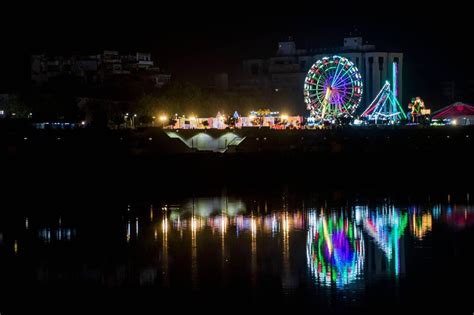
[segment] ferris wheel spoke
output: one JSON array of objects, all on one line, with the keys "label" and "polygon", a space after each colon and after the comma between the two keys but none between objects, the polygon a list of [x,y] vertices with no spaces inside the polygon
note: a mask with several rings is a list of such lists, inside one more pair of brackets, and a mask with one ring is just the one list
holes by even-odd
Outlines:
[{"label": "ferris wheel spoke", "polygon": [[330,80],[330,86],[334,86],[334,83],[338,75],[338,69],[336,68],[337,69],[332,69],[332,70],[328,79]]},{"label": "ferris wheel spoke", "polygon": [[329,79],[330,74],[328,72],[324,72],[319,79],[318,82],[323,82],[323,86],[325,82],[326,83]]},{"label": "ferris wheel spoke", "polygon": [[344,69],[339,70],[341,65],[342,65],[341,59],[340,61],[339,59],[338,65],[336,69],[335,75],[332,81],[331,85],[335,85],[334,84],[338,78],[338,77],[340,74],[340,72]]},{"label": "ferris wheel spoke", "polygon": [[353,81],[349,80],[348,81],[342,82],[342,81],[338,84],[334,85],[335,88],[339,88],[339,89],[343,87],[352,87],[353,85]]},{"label": "ferris wheel spoke", "polygon": [[351,76],[347,74],[347,72],[343,73],[345,74],[341,74],[334,84],[335,85],[337,85],[341,83],[341,82],[345,82],[347,80],[352,81]]},{"label": "ferris wheel spoke", "polygon": [[343,67],[335,76],[332,83],[333,85],[337,84],[338,81],[339,83],[340,78],[345,76],[346,72],[345,74],[344,69]]},{"label": "ferris wheel spoke", "polygon": [[349,79],[348,81],[344,80],[340,80],[339,82],[332,86],[336,89],[340,90],[347,89],[347,87],[353,86],[351,85],[353,84]]}]

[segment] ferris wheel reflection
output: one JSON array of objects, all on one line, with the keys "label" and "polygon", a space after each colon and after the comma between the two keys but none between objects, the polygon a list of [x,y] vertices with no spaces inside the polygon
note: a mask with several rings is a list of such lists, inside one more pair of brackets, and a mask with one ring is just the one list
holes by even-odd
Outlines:
[{"label": "ferris wheel reflection", "polygon": [[355,206],[354,211],[326,212],[322,210],[319,212],[313,211],[308,214],[307,261],[308,267],[318,285],[327,286],[334,286],[341,288],[369,275],[376,276],[382,273],[398,276],[404,269],[404,247],[402,238],[408,225],[408,213],[391,207],[383,207],[370,210],[366,207]]},{"label": "ferris wheel reflection", "polygon": [[309,214],[309,222],[307,244],[307,255],[309,268],[319,284],[329,286],[333,284],[339,287],[346,285],[355,280],[361,274],[364,264],[364,240],[362,237],[360,229],[352,216],[342,213],[325,214],[322,210],[318,216],[315,212]]}]

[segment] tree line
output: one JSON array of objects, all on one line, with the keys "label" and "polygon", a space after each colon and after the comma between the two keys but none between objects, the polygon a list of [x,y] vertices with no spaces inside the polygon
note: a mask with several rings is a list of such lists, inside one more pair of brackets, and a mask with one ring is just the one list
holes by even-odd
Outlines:
[{"label": "tree line", "polygon": [[28,118],[38,121],[63,121],[74,122],[85,121],[89,123],[113,126],[118,126],[124,123],[126,114],[135,116],[138,124],[148,124],[162,115],[171,117],[176,114],[180,115],[202,117],[214,117],[219,112],[232,115],[236,109],[241,115],[246,115],[252,110],[269,106],[270,98],[262,91],[220,91],[202,88],[186,82],[173,81],[160,89],[151,89],[147,91],[141,90],[132,97],[124,98],[115,96],[113,92],[98,96],[91,94],[81,97],[59,90],[42,91],[23,95],[14,95],[9,97],[8,101],[1,106],[0,110],[4,110],[6,116],[12,118]]}]

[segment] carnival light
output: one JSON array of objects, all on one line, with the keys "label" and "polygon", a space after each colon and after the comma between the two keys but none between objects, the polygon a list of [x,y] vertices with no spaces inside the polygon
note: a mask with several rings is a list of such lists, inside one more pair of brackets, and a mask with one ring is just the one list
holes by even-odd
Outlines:
[{"label": "carnival light", "polygon": [[304,96],[307,109],[311,111],[311,116],[323,121],[332,121],[337,118],[342,117],[351,117],[357,108],[361,101],[363,90],[363,85],[361,76],[356,66],[346,58],[339,56],[325,57],[318,61],[311,67],[305,80],[304,89]]},{"label": "carnival light", "polygon": [[402,107],[398,101],[395,94],[393,89],[391,87],[390,82],[386,81],[384,85],[370,105],[363,112],[360,117],[372,120],[376,123],[379,121],[385,121],[394,122],[407,117]]}]

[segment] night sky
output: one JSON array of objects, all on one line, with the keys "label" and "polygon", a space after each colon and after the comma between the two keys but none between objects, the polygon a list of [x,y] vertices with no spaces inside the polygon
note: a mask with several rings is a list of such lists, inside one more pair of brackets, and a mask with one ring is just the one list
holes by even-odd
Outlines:
[{"label": "night sky", "polygon": [[[115,49],[123,51],[151,51],[159,65],[171,72],[177,79],[205,84],[215,72],[231,72],[238,68],[241,60],[250,57],[268,57],[276,50],[277,42],[292,36],[300,48],[336,47],[341,45],[345,35],[357,28],[365,39],[380,48],[405,52],[405,92],[425,95],[425,99],[435,98],[436,90],[442,80],[451,79],[465,81],[474,67],[469,60],[469,42],[473,36],[467,11],[456,5],[435,7],[432,14],[422,5],[385,12],[332,2],[310,5],[315,8],[301,11],[314,12],[310,15],[249,15],[250,11],[258,14],[258,10],[247,9],[239,12],[228,8],[215,13],[207,9],[205,14],[189,15],[192,9],[182,13],[162,7],[148,10],[127,9],[113,10],[102,9],[98,10],[85,6],[79,10],[54,13],[34,14],[34,9],[26,14],[7,16],[1,23],[1,34],[5,45],[1,53],[0,92],[22,89],[27,85],[29,73],[28,65],[29,55],[33,52],[68,53],[74,52],[89,53],[98,52],[104,49]],[[377,7],[384,7],[388,11],[385,6],[378,2]],[[16,28],[15,25],[22,25],[27,27]],[[395,5],[388,1],[386,6]]]}]

